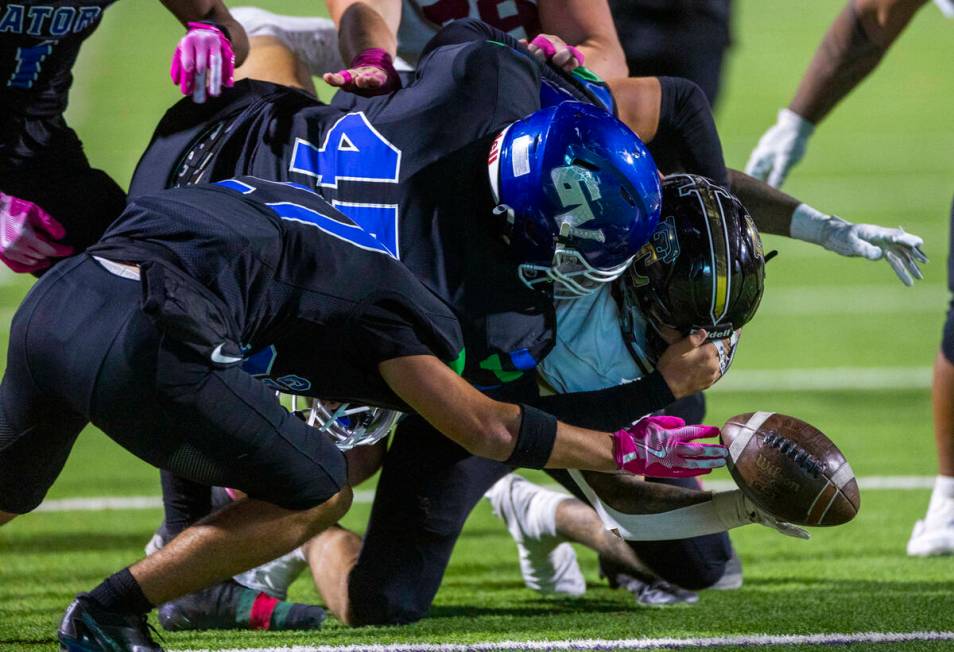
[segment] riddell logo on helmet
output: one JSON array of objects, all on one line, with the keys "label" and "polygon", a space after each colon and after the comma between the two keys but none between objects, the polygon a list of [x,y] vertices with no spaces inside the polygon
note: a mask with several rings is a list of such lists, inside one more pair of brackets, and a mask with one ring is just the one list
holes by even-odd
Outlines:
[{"label": "riddell logo on helmet", "polygon": [[500,152],[500,144],[503,138],[505,132],[501,132],[494,140],[491,147],[488,157],[488,165],[495,164],[498,160]]}]

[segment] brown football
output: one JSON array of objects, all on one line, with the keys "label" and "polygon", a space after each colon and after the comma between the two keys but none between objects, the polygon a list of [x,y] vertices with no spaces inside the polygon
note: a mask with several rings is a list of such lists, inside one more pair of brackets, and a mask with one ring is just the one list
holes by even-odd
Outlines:
[{"label": "brown football", "polygon": [[728,467],[735,481],[743,492],[759,506],[782,520],[804,526],[831,526],[843,524],[854,518],[860,507],[860,493],[853,471],[835,444],[823,433],[811,425],[793,417],[771,412],[754,412],[729,418],[721,432],[722,443],[729,448]]}]

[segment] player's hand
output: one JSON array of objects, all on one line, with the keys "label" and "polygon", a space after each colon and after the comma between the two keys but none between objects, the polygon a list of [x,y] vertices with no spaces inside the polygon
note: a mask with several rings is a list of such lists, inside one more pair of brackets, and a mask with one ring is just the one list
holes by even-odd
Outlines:
[{"label": "player's hand", "polygon": [[220,96],[222,86],[229,87],[233,86],[235,61],[232,45],[225,33],[214,25],[200,22],[188,22],[188,33],[180,39],[172,58],[170,73],[173,83],[178,85],[184,95],[191,95],[196,103],[204,103],[208,94],[214,97]]},{"label": "player's hand", "polygon": [[584,64],[585,58],[582,52],[574,46],[566,44],[559,36],[545,34],[539,34],[528,43],[524,38],[520,41],[527,46],[531,55],[542,63],[551,63],[564,71],[569,72]]},{"label": "player's hand", "polygon": [[70,246],[54,242],[66,236],[66,229],[42,208],[34,203],[0,192],[0,259],[13,271],[19,273],[33,273],[47,268],[57,259],[74,254],[74,249]]},{"label": "player's hand", "polygon": [[861,257],[871,260],[885,259],[905,286],[912,286],[914,281],[924,279],[918,263],[927,263],[928,259],[921,248],[923,244],[922,238],[905,232],[902,228],[893,229],[870,224],[856,224],[835,216],[827,215],[802,203],[793,214],[790,230],[792,237],[818,244],[841,255],[852,257]]},{"label": "player's hand", "polygon": [[387,94],[401,88],[401,83],[397,72],[394,67],[392,56],[381,48],[370,48],[358,54],[351,62],[349,68],[333,73],[325,73],[322,78],[329,85],[364,96],[371,96]]},{"label": "player's hand", "polygon": [[768,512],[762,509],[740,492],[742,503],[748,519],[754,524],[758,524],[775,530],[784,535],[805,540],[809,540],[811,536],[809,532],[802,528],[793,524],[780,520]]},{"label": "player's hand", "polygon": [[801,160],[804,155],[808,140],[814,131],[815,125],[786,108],[779,111],[776,124],[764,133],[750,156],[745,169],[746,174],[763,181],[778,189],[784,182],[791,168]]},{"label": "player's hand", "polygon": [[656,367],[666,382],[675,398],[679,399],[705,389],[715,383],[728,368],[734,352],[730,340],[721,340],[706,343],[707,335],[706,330],[699,330],[669,346],[660,357]]},{"label": "player's hand", "polygon": [[692,443],[697,439],[718,436],[719,428],[701,425],[686,426],[682,419],[674,416],[650,416],[641,419],[633,425],[614,433],[614,454],[617,468],[633,474],[654,477],[688,477],[707,474],[714,468],[724,466],[728,452],[724,446],[717,444]]}]

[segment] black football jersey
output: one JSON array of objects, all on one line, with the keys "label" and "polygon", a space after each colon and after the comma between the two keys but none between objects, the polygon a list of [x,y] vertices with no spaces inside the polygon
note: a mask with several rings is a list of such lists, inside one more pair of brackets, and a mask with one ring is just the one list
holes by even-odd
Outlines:
[{"label": "black football jersey", "polygon": [[71,71],[82,43],[99,25],[103,11],[116,0],[22,0],[18,2],[0,2],[0,111],[35,118],[49,117],[61,114],[65,110],[72,79]]},{"label": "black football jersey", "polygon": [[[523,286],[517,276],[517,262],[494,229],[487,160],[493,137],[507,125],[540,109],[540,69],[526,55],[486,40],[436,48],[424,57],[411,85],[390,95],[369,99],[341,93],[331,107],[302,93],[263,82],[241,82],[203,109],[181,102],[167,113],[139,165],[129,193],[133,197],[160,184],[179,184],[245,174],[308,185],[360,225],[417,275],[427,287],[451,304],[460,320],[468,350],[466,377],[479,386],[490,387],[518,379],[550,350],[556,322],[550,296]],[[203,115],[205,122],[200,131],[187,128]]]},{"label": "black football jersey", "polygon": [[380,361],[411,355],[433,354],[457,369],[464,360],[462,336],[454,313],[371,235],[307,187],[243,176],[213,184],[168,190],[135,199],[98,244],[87,252],[113,260],[142,263],[161,261],[178,269],[212,294],[226,310],[248,357],[244,368],[286,392],[407,409],[378,375]]}]

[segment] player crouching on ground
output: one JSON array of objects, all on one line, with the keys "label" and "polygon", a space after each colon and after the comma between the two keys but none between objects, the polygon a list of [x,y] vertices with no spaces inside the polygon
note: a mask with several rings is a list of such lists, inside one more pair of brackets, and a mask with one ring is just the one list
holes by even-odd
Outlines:
[{"label": "player crouching on ground", "polygon": [[[667,344],[701,328],[716,338],[732,332],[731,346],[724,348],[719,342],[720,378],[729,370],[741,328],[754,317],[762,296],[764,260],[761,238],[748,212],[732,194],[703,177],[681,174],[667,177],[663,183],[663,207],[660,224],[627,273],[610,286],[578,301],[558,303],[558,343],[539,368],[541,383],[552,391],[569,392],[610,387],[650,373],[658,364]],[[567,486],[577,497],[553,491],[511,473],[486,493],[497,515],[503,519],[516,542],[525,585],[538,591],[575,595],[583,592],[586,585],[569,542],[584,544],[600,553],[601,569],[613,585],[622,586],[635,594],[637,603],[655,605],[695,602],[698,595],[686,589],[738,587],[742,575],[725,532],[667,542],[625,541],[610,533],[575,483]],[[673,479],[660,481],[699,490],[696,479]],[[641,487],[639,492],[653,501],[650,487]]]},{"label": "player crouching on ground", "polygon": [[[463,360],[462,337],[456,317],[375,239],[317,195],[302,187],[245,177],[214,184],[167,191],[135,200],[96,246],[50,271],[34,288],[14,317],[7,368],[0,391],[4,435],[0,455],[0,524],[35,509],[60,471],[80,430],[90,421],[140,458],[198,481],[236,486],[249,496],[181,534],[158,553],[117,573],[71,604],[60,627],[60,641],[68,650],[160,650],[146,629],[145,614],[153,607],[284,553],[337,521],[351,505],[343,457],[330,439],[286,412],[266,385],[240,369],[244,354],[298,334],[320,360],[298,379],[325,396],[417,411],[470,452],[519,464],[562,465],[589,469],[673,472],[640,454],[638,428],[605,433],[567,426],[537,409],[493,401],[456,375]],[[724,447],[688,441],[718,432],[711,428],[675,429],[668,440],[672,469],[708,469],[724,464]],[[51,399],[61,407],[54,415],[48,409]]]}]

